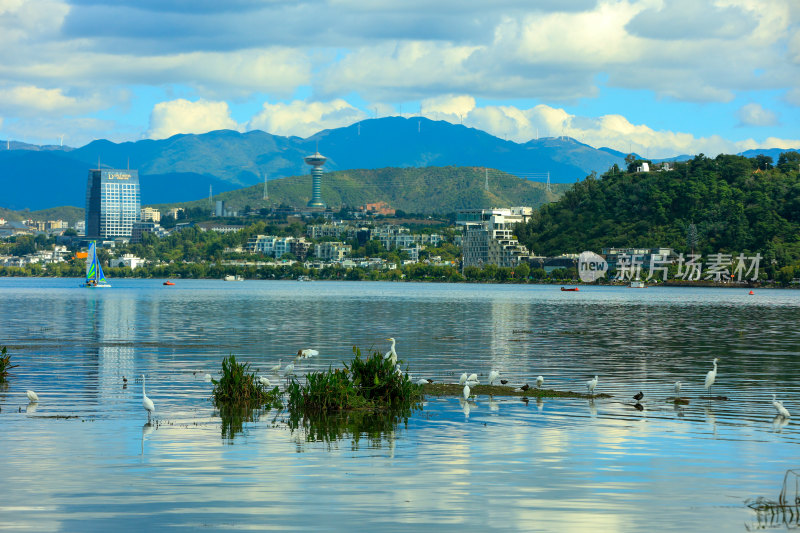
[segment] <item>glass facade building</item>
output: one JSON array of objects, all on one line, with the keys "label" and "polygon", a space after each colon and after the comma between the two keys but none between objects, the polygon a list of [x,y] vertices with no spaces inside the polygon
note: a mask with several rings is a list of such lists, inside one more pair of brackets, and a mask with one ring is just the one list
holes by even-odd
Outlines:
[{"label": "glass facade building", "polygon": [[131,237],[133,225],[140,220],[141,201],[139,180],[137,170],[101,169],[94,169],[89,171],[86,195],[86,236],[100,238]]}]

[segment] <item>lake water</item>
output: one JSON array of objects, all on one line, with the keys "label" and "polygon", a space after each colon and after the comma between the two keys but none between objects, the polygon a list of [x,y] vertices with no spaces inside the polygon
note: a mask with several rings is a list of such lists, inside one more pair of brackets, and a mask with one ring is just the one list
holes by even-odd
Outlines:
[{"label": "lake water", "polygon": [[[182,281],[165,288],[159,280],[114,280],[111,290],[84,290],[71,279],[0,279],[0,345],[7,345],[16,367],[0,390],[1,530],[72,531],[208,529],[407,531],[411,530],[616,531],[738,531],[759,526],[756,515],[743,501],[760,496],[777,499],[787,469],[800,467],[798,422],[776,419],[771,396],[774,392],[796,416],[800,416],[800,291],[729,289],[587,287],[574,294],[552,286],[272,281]],[[346,427],[333,439],[314,440],[318,431],[290,428],[285,412],[257,412],[232,433],[210,402],[211,385],[201,375],[219,372],[221,359],[230,353],[262,370],[281,359],[285,365],[300,348],[315,347],[322,354],[299,367],[303,371],[323,369],[350,359],[353,346],[388,350],[387,336],[397,338],[397,351],[416,377],[455,382],[463,371],[486,375],[494,367],[515,386],[545,376],[545,388],[585,392],[585,381],[598,374],[598,391],[613,398],[530,400],[481,396],[469,404],[454,398],[431,398],[403,424],[365,433]],[[730,400],[707,400],[702,381],[715,356],[721,360],[712,393]],[[146,375],[147,394],[156,404],[155,423],[150,425],[141,404],[141,374]],[[682,380],[685,407],[669,402],[675,380]],[[644,391],[643,410],[634,409],[633,393]],[[39,404],[27,405],[26,389],[38,392]]]}]

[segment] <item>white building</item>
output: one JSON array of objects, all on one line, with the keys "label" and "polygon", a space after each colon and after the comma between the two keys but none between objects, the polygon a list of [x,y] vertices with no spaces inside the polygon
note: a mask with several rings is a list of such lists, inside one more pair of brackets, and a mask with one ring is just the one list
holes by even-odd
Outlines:
[{"label": "white building", "polygon": [[314,256],[319,259],[325,261],[341,261],[352,252],[352,246],[339,242],[325,242],[314,245]]},{"label": "white building", "polygon": [[109,265],[112,267],[128,267],[134,269],[144,265],[146,261],[131,254],[125,254],[118,258],[114,258],[109,261]]},{"label": "white building", "polygon": [[531,207],[515,207],[505,209],[487,209],[465,210],[458,213],[457,218],[457,224],[464,226],[464,234],[462,243],[463,265],[481,267],[487,264],[493,264],[503,267],[514,267],[520,262],[530,257],[530,253],[525,246],[521,245],[513,234],[514,225],[526,222],[533,212]]}]

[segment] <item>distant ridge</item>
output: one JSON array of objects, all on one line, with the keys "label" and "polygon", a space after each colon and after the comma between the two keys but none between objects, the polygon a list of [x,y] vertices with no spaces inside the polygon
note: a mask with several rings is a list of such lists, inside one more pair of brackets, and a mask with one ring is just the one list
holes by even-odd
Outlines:
[{"label": "distant ridge", "polygon": [[[608,148],[597,149],[568,137],[547,137],[520,143],[504,140],[478,129],[420,117],[387,117],[367,120],[345,127],[321,131],[307,138],[277,136],[261,131],[241,132],[222,130],[201,134],[179,134],[167,139],[117,143],[99,139],[82,147],[39,146],[11,141],[9,150],[5,150],[5,141],[0,141],[0,207],[37,210],[62,205],[84,205],[87,170],[98,166],[124,168],[128,166],[139,169],[144,204],[194,200],[207,197],[209,185],[219,192],[262,183],[265,176],[272,180],[309,173],[302,157],[318,149],[327,157],[326,172],[351,169],[412,168],[455,166],[491,167],[524,178],[550,179],[551,183],[574,183],[595,171],[600,175],[615,164],[623,166],[625,154]],[[783,150],[755,150],[775,158]],[[30,176],[36,176],[36,191],[30,188]],[[149,187],[148,182],[156,183],[158,187]],[[680,161],[691,156],[678,156]]]}]

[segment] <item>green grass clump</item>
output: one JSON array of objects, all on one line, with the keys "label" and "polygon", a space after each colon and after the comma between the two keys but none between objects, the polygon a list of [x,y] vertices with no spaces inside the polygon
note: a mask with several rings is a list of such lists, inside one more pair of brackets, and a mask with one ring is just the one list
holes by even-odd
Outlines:
[{"label": "green grass clump", "polygon": [[5,382],[6,378],[9,374],[8,370],[19,365],[11,365],[10,362],[11,355],[7,354],[7,347],[3,346],[0,350],[0,383]]},{"label": "green grass clump", "polygon": [[218,406],[262,406],[267,405],[280,407],[280,394],[278,386],[269,391],[259,382],[254,373],[249,372],[250,367],[249,363],[237,363],[234,355],[232,354],[222,360],[222,374],[219,380],[212,379],[214,403]]},{"label": "green grass clump", "polygon": [[421,388],[410,381],[406,373],[397,372],[396,367],[380,353],[374,351],[363,359],[359,348],[353,347],[354,358],[350,365],[345,364],[344,369],[331,369],[327,371],[308,374],[305,384],[301,384],[294,379],[288,388],[289,397],[288,406],[290,413],[303,415],[314,413],[360,409],[397,409],[408,408],[416,403],[421,397]]}]

